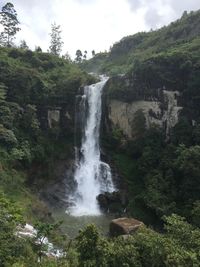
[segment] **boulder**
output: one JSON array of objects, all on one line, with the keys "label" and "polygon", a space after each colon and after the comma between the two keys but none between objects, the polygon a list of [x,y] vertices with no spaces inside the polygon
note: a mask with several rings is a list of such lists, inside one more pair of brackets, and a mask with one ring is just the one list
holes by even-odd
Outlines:
[{"label": "boulder", "polygon": [[121,192],[115,192],[109,193],[111,192],[106,192],[97,196],[97,199],[100,207],[103,212],[120,213],[122,213],[124,210],[126,206],[126,203],[123,203],[126,201],[123,201],[122,197],[120,193]]},{"label": "boulder", "polygon": [[113,236],[125,235],[129,235],[136,231],[137,229],[143,225],[144,225],[143,222],[140,221],[133,218],[129,218],[123,217],[125,218],[118,218],[111,221],[110,226],[110,235]]}]

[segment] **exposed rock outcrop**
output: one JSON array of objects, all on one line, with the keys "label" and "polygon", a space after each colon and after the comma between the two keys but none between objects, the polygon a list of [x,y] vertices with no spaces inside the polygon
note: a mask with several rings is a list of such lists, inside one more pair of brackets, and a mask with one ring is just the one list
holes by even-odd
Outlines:
[{"label": "exposed rock outcrop", "polygon": [[45,201],[49,207],[54,208],[62,208],[66,209],[67,207],[71,205],[69,198],[69,196],[76,186],[76,182],[75,182],[73,177],[74,175],[74,162],[73,160],[70,160],[66,161],[61,161],[56,163],[55,166],[55,172],[54,170],[55,179],[48,183],[45,188],[41,188],[40,192],[40,198]]},{"label": "exposed rock outcrop", "polygon": [[163,90],[163,94],[162,101],[157,99],[141,100],[137,100],[129,103],[127,102],[112,99],[109,101],[108,112],[109,112],[108,116],[111,123],[114,127],[119,127],[125,136],[130,139],[134,137],[137,131],[136,126],[134,122],[139,110],[143,113],[145,120],[145,127],[149,128],[152,124],[165,128],[166,136],[168,136],[171,128],[175,126],[178,121],[179,113],[182,107],[178,106],[177,99],[179,92],[175,91],[169,91]]},{"label": "exposed rock outcrop", "polygon": [[143,222],[137,220],[132,218],[127,218],[123,217],[125,218],[118,218],[111,221],[110,225],[110,229],[109,229],[111,237],[112,236],[127,235],[131,234],[137,230],[140,227],[144,225]]},{"label": "exposed rock outcrop", "polygon": [[48,111],[48,124],[49,128],[54,128],[54,127],[59,125],[60,121],[60,110],[58,107],[57,109],[49,110]]},{"label": "exposed rock outcrop", "polygon": [[97,198],[100,207],[103,212],[108,212],[122,214],[126,208],[128,202],[123,191],[120,192],[111,192],[113,193],[105,192],[104,194],[100,194]]}]

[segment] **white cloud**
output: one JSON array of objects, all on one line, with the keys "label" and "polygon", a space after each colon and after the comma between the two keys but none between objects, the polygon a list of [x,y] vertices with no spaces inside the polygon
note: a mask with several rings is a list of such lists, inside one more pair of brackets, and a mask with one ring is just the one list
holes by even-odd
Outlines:
[{"label": "white cloud", "polygon": [[133,12],[137,12],[137,11],[142,9],[145,10],[144,19],[145,23],[148,28],[156,28],[169,23],[170,22],[180,17],[185,10],[189,11],[194,10],[200,9],[200,1],[198,0],[150,0],[152,1],[146,0],[127,0]]},{"label": "white cloud", "polygon": [[[22,30],[18,34],[18,39],[25,39],[29,46],[34,49],[35,45],[41,46],[43,50],[47,50],[49,45],[50,39],[49,35],[51,28],[51,23],[55,21],[57,24],[61,25],[63,41],[64,41],[63,53],[68,51],[73,58],[77,49],[86,50],[90,53],[93,49],[97,52],[107,50],[114,42],[118,41],[123,37],[137,32],[159,27],[177,18],[182,14],[184,10],[194,10],[200,8],[200,0],[109,0],[23,0],[12,0],[18,15],[20,21]],[[4,0],[1,5],[6,4]]]}]

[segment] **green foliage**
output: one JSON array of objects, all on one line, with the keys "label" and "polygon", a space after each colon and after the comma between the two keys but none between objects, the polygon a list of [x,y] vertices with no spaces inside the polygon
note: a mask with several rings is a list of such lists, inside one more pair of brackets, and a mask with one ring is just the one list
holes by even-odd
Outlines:
[{"label": "green foliage", "polygon": [[7,99],[11,102],[16,102],[22,105],[29,104],[52,104],[56,103],[57,105],[68,102],[70,97],[75,95],[79,87],[87,82],[89,83],[95,80],[78,68],[76,64],[71,63],[63,59],[60,59],[56,56],[50,54],[33,52],[29,50],[0,48],[0,80],[7,88]]},{"label": "green foliage", "polygon": [[6,96],[6,88],[4,84],[0,84],[0,101],[5,100]]},{"label": "green foliage", "polygon": [[[94,82],[95,79],[79,69],[77,65],[53,55],[47,53],[35,52],[25,49],[0,48],[0,78],[1,82],[0,89],[0,145],[7,149],[9,156],[9,162],[15,162],[20,161],[25,167],[30,166],[33,161],[50,163],[53,159],[54,155],[58,157],[63,155],[61,147],[66,148],[65,142],[72,144],[70,135],[73,135],[73,123],[67,125],[67,129],[56,129],[44,130],[44,124],[43,119],[50,105],[52,107],[58,106],[63,107],[67,105],[68,110],[73,110],[74,106],[75,96],[80,86],[85,84]],[[57,140],[60,135],[60,142],[63,142],[60,147]],[[66,135],[68,135],[68,139],[65,139]],[[0,161],[4,159],[0,158]]]},{"label": "green foliage", "polygon": [[[57,267],[61,266],[72,267],[92,267],[96,266],[103,267],[129,267],[133,266],[138,267],[147,267],[151,266],[160,267],[190,267],[199,266],[200,260],[199,250],[200,248],[200,229],[189,224],[183,217],[173,214],[171,216],[163,218],[165,222],[165,232],[159,233],[151,229],[144,226],[131,236],[121,237],[110,239],[101,236],[97,228],[93,225],[88,225],[85,229],[81,230],[78,236],[73,242],[69,244],[65,255],[58,260],[44,257],[40,261],[40,266],[49,267]],[[45,251],[44,237],[51,236],[52,232],[60,225],[57,224],[39,223],[35,225],[37,232],[37,238],[30,240],[26,238],[18,238],[15,234],[16,226],[23,223],[22,215],[20,210],[1,193],[0,200],[0,220],[1,224],[0,229],[0,260],[1,266],[38,266],[37,259],[39,255],[40,258]],[[35,243],[35,239],[38,241]]]},{"label": "green foliage", "polygon": [[17,140],[12,130],[7,129],[2,125],[0,123],[0,144],[4,146],[13,147],[17,145]]},{"label": "green foliage", "polygon": [[80,49],[79,48],[76,52],[76,56],[75,60],[77,63],[81,63],[82,61],[83,54],[82,53]]},{"label": "green foliage", "polygon": [[200,200],[198,200],[194,202],[193,207],[191,214],[192,218],[192,221],[194,224],[195,225],[199,227],[200,227]]},{"label": "green foliage", "polygon": [[[165,26],[158,30],[147,32],[142,32],[129,36],[125,37],[118,42],[114,44],[110,51],[100,62],[98,57],[95,56],[86,63],[83,64],[83,66],[86,70],[91,71],[96,68],[98,68],[99,72],[106,73],[113,75],[120,74],[124,74],[130,71],[132,72],[139,62],[144,62],[149,59],[151,60],[152,56],[156,55],[163,52],[165,53],[168,50],[174,51],[172,50],[181,51],[184,55],[185,50],[190,51],[195,51],[195,57],[198,53],[199,49],[199,37],[200,33],[198,25],[200,21],[199,11],[190,13],[178,20],[174,22],[172,22],[169,26]],[[182,64],[181,63],[181,68],[184,67],[185,71],[191,65],[191,61],[189,60]],[[97,67],[101,62],[100,69]]]},{"label": "green foliage", "polygon": [[155,232],[154,230],[144,227],[142,227],[135,233],[131,236],[122,237],[118,237],[114,239],[105,240],[105,238],[101,237],[97,229],[92,225],[88,226],[80,232],[75,247],[79,253],[79,262],[76,266],[85,266],[120,267],[122,266],[127,267],[131,266],[140,267],[147,267],[151,266],[160,267],[179,267],[198,266],[200,262],[199,252],[200,240],[200,232],[199,228],[195,228],[184,220],[186,219],[174,214],[164,218],[166,232],[162,233]]},{"label": "green foliage", "polygon": [[37,107],[34,105],[32,105],[28,104],[25,108],[23,116],[21,122],[21,127],[28,130],[30,136],[34,136],[38,134],[40,128],[40,124],[38,119],[37,116]]},{"label": "green foliage", "polygon": [[136,247],[133,241],[130,237],[125,240],[124,238],[120,237],[117,238],[111,242],[111,251],[109,259],[109,266],[112,267],[127,267],[131,266],[138,267],[142,267],[141,262],[141,257],[138,252]]},{"label": "green foliage", "polygon": [[190,224],[186,222],[185,218],[179,216],[175,214],[173,214],[169,217],[164,216],[164,221],[166,222],[165,227],[166,232],[167,230],[167,235],[174,240],[179,244],[181,244],[184,248],[198,252],[200,245],[200,233],[199,229],[194,227]]},{"label": "green foliage", "polygon": [[19,48],[26,50],[29,49],[29,48],[25,40],[21,40]]},{"label": "green foliage", "polygon": [[97,229],[94,225],[88,225],[84,230],[80,231],[80,232],[77,238],[77,248],[79,255],[79,266],[92,267],[96,266],[99,267],[105,267],[110,265],[108,265],[109,253],[109,244],[106,239],[101,237]]},{"label": "green foliage", "polygon": [[19,25],[19,22],[17,18],[17,13],[14,8],[14,6],[12,3],[8,2],[2,7],[2,11],[0,14],[0,23],[3,27],[3,32],[1,32],[0,37],[0,44],[4,45],[8,47],[11,46],[13,38],[20,29],[18,25]]},{"label": "green foliage", "polygon": [[199,188],[200,172],[200,168],[199,170],[200,162],[200,146],[191,146],[190,148],[186,148],[183,144],[177,149],[177,158],[175,162],[175,166],[177,169],[179,177],[180,195],[180,199],[182,195],[183,200],[184,199],[195,201],[199,198],[200,186]]},{"label": "green foliage", "polygon": [[31,163],[32,159],[33,159],[33,155],[31,154],[32,152],[31,153],[30,143],[29,145],[28,141],[25,141],[20,144],[19,148],[13,148],[10,153],[11,159],[14,160],[24,160],[26,162]]},{"label": "green foliage", "polygon": [[58,54],[60,54],[63,43],[60,35],[61,35],[60,25],[56,25],[54,22],[51,26],[51,35],[50,33],[51,39],[51,44],[49,48],[50,48],[50,52],[55,55],[58,56],[60,55]]},{"label": "green foliage", "polygon": [[105,60],[108,55],[107,53],[101,53],[103,52],[95,54],[95,52],[91,55],[93,55],[93,58],[89,60],[86,60],[81,63],[81,68],[82,68],[88,72],[101,73],[101,70],[103,66]]},{"label": "green foliage", "polygon": [[[73,117],[75,97],[80,86],[87,84],[94,83],[96,79],[79,69],[77,65],[69,61],[47,53],[42,53],[41,51],[33,52],[22,46],[20,49],[12,48],[0,48],[0,78],[1,82],[0,89],[0,188],[6,195],[6,201],[10,199],[14,201],[23,209],[23,215],[25,220],[33,223],[37,221],[46,221],[36,225],[38,243],[35,244],[35,240],[31,240],[24,238],[20,238],[15,235],[16,227],[19,222],[16,221],[8,231],[4,234],[4,229],[0,227],[0,266],[38,266],[37,258],[43,256],[41,266],[77,266],[78,259],[76,250],[70,247],[69,253],[63,258],[58,260],[54,259],[47,259],[43,254],[46,248],[44,242],[44,238],[48,236],[53,243],[65,245],[66,242],[57,229],[58,225],[48,223],[50,218],[45,206],[32,191],[33,187],[37,184],[37,188],[42,185],[46,184],[48,179],[54,179],[56,174],[55,165],[55,161],[64,160],[73,155]],[[68,110],[70,118],[64,118],[60,114],[60,124],[55,128],[50,129],[46,125],[48,121],[48,109],[54,108],[59,107],[64,110],[64,115]],[[7,237],[9,243],[3,241]],[[63,120],[68,119],[67,125]],[[26,185],[34,185],[30,188]]]},{"label": "green foliage", "polygon": [[175,267],[184,266],[182,267],[191,266],[198,266],[199,262],[198,256],[198,252],[193,250],[192,248],[188,249],[184,248],[181,242],[176,242],[173,238],[155,232],[149,229],[144,228],[138,231],[135,238],[134,242],[140,254],[141,262],[142,266],[146,267],[151,266],[155,266],[159,267],[164,266],[169,267],[174,266]]},{"label": "green foliage", "polygon": [[[128,185],[128,194],[129,202],[127,210],[131,215],[138,218],[148,224],[160,224],[162,215],[169,215],[172,213],[177,213],[184,216],[193,221],[197,226],[199,215],[198,208],[199,194],[200,190],[199,185],[199,168],[200,164],[199,157],[199,145],[192,146],[193,141],[194,131],[197,132],[197,125],[189,128],[190,136],[188,133],[188,127],[177,132],[173,131],[173,139],[166,143],[164,134],[161,129],[154,127],[141,131],[134,140],[129,141],[122,146],[120,142],[115,143],[115,147],[108,145],[108,149],[116,166],[126,185]],[[177,142],[180,132],[186,144],[190,144],[190,146],[182,145],[178,146]],[[141,123],[142,119],[137,122]]]},{"label": "green foliage", "polygon": [[[143,226],[134,236],[127,238],[106,239],[102,237],[94,225],[90,225],[80,232],[78,237],[67,249],[66,255],[59,260],[43,258],[40,266],[86,266],[116,267],[127,266],[186,267],[199,266],[200,231],[183,218],[172,213],[176,212],[187,217],[194,225],[199,226],[200,216],[199,194],[200,138],[199,129],[200,113],[199,109],[200,61],[199,12],[185,14],[180,20],[157,31],[129,36],[114,45],[110,53],[94,54],[91,60],[82,62],[82,52],[77,49],[77,64],[72,63],[68,58],[59,58],[59,28],[55,28],[58,35],[52,36],[56,42],[52,43],[52,54],[44,53],[37,48],[35,52],[31,51],[23,44],[20,49],[0,48],[0,188],[8,194],[0,196],[0,264],[10,266],[37,266],[37,257],[45,250],[44,237],[49,236],[54,229],[52,224],[40,223],[36,226],[40,242],[39,246],[35,246],[27,240],[22,242],[14,233],[17,224],[23,222],[21,213],[7,197],[16,201],[26,210],[26,217],[35,218],[31,212],[37,210],[40,205],[23,184],[46,183],[45,178],[50,179],[54,173],[54,164],[56,159],[63,159],[72,154],[73,127],[69,122],[67,131],[59,128],[49,129],[42,128],[43,107],[68,107],[73,110],[75,96],[80,86],[91,83],[96,80],[79,69],[79,65],[88,71],[106,72],[113,74],[125,74],[113,78],[107,83],[106,96],[128,102],[136,100],[162,99],[162,89],[178,90],[181,94],[181,104],[185,106],[181,114],[181,119],[171,132],[170,140],[166,141],[166,137],[161,129],[157,127],[146,129],[146,120],[142,110],[138,111],[134,119],[134,139],[126,142],[123,134],[118,127],[113,128],[107,145],[120,175],[125,177],[124,181],[128,189],[129,203],[127,210],[129,214],[133,215],[149,224],[161,224],[163,215],[173,215],[165,218],[165,232],[161,234]],[[25,174],[32,167],[44,170],[29,178]],[[195,117],[195,122],[191,123],[191,117]],[[46,208],[40,208],[42,215]]]},{"label": "green foliage", "polygon": [[146,119],[142,110],[139,110],[135,113],[133,121],[131,126],[132,126],[133,131],[132,135],[136,138],[141,137],[145,134],[146,124]]},{"label": "green foliage", "polygon": [[118,127],[116,126],[112,128],[112,139],[114,140],[112,140],[114,144],[111,143],[110,145],[111,145],[115,146],[113,145],[118,144],[118,146],[121,142],[123,138],[123,133],[121,129]]},{"label": "green foliage", "polygon": [[16,226],[20,223],[23,223],[22,215],[20,209],[17,207],[11,202],[1,193],[0,194],[0,266],[4,266],[9,263],[14,263],[16,258],[21,256],[21,254],[23,250],[23,246],[20,241],[18,237],[14,234],[16,230]]},{"label": "green foliage", "polygon": [[45,244],[45,239],[50,236],[55,229],[58,228],[59,224],[54,224],[38,222],[38,223],[34,225],[35,230],[36,228],[37,233],[35,237],[32,241],[32,243],[35,249],[35,251],[38,256],[40,260],[41,263],[42,261],[42,256],[48,249],[46,242]]}]

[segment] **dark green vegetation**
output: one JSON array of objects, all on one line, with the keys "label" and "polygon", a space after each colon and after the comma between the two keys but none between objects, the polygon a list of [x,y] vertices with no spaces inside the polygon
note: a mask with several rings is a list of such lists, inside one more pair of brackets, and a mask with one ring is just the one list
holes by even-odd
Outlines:
[{"label": "dark green vegetation", "polygon": [[[188,141],[188,127],[181,122],[176,125],[172,133],[174,140],[166,143],[164,135],[159,128],[153,127],[143,133],[143,136],[132,141],[128,141],[122,148],[121,146],[120,139],[114,141],[116,150],[113,150],[112,146],[107,147],[112,151],[111,155],[119,172],[126,182],[128,190],[129,202],[127,211],[133,216],[147,223],[155,226],[162,222],[162,215],[168,215],[175,213],[182,215],[199,227],[200,215],[199,211],[200,207],[199,195],[200,196],[199,178],[200,170],[200,143],[194,142],[189,145],[184,145],[184,140]],[[189,134],[193,135],[198,130],[199,126],[190,129]],[[181,127],[181,134],[177,129]]]},{"label": "dark green vegetation", "polygon": [[[35,183],[37,184],[39,179],[45,184],[45,179],[50,179],[52,174],[53,164],[57,160],[72,156],[73,137],[74,131],[73,126],[74,106],[75,96],[80,86],[92,82],[94,79],[82,71],[75,65],[65,60],[49,54],[33,52],[28,50],[9,48],[0,48],[0,167],[0,174],[1,176],[0,187],[9,194],[15,196],[20,188],[20,184],[25,182],[29,185]],[[48,124],[48,111],[57,108],[60,110],[60,120],[64,126],[61,128],[59,122],[51,127]],[[62,114],[68,112],[71,118],[65,126],[66,118]],[[42,173],[34,172],[35,169],[43,169]],[[25,195],[28,192],[23,191]],[[31,169],[33,173],[31,176]]]},{"label": "dark green vegetation", "polygon": [[[140,33],[124,38],[113,46],[109,54],[104,57],[101,70],[110,73],[124,74],[123,76],[119,75],[111,79],[108,84],[106,90],[107,101],[115,99],[127,102],[138,100],[151,100],[152,98],[164,103],[160,94],[162,89],[180,92],[179,105],[183,107],[180,114],[178,124],[170,131],[170,135],[166,137],[165,129],[153,126],[149,129],[145,129],[145,119],[142,113],[137,114],[134,122],[135,138],[124,142],[125,138],[118,128],[113,128],[111,132],[107,133],[107,141],[104,135],[105,145],[111,153],[112,158],[117,166],[120,173],[126,180],[129,193],[129,203],[128,210],[131,215],[142,220],[147,224],[156,225],[161,220],[162,216],[177,213],[185,217],[191,222],[199,226],[200,216],[199,218],[200,189],[200,96],[200,11],[184,14],[181,19],[157,31],[146,33]],[[95,63],[95,56],[90,63]]]},{"label": "dark green vegetation", "polygon": [[[0,219],[1,223],[0,242],[1,246],[0,253],[0,260],[1,266],[11,266],[15,267],[32,266],[54,267],[58,266],[75,267],[120,267],[124,266],[137,267],[147,267],[151,266],[160,267],[198,267],[200,259],[199,251],[200,247],[200,233],[199,228],[196,228],[186,222],[183,218],[173,214],[172,216],[164,218],[165,222],[165,232],[161,234],[145,227],[140,228],[134,235],[126,238],[121,237],[110,239],[101,236],[94,224],[88,226],[80,232],[76,239],[69,243],[65,242],[64,253],[63,257],[56,260],[45,257],[42,251],[45,251],[45,247],[42,243],[42,237],[50,233],[55,229],[55,225],[45,224],[39,224],[37,227],[38,231],[38,235],[40,242],[36,245],[33,239],[23,239],[14,235],[16,225],[23,222],[20,211],[16,209],[16,206],[1,196],[0,201]],[[38,264],[38,257],[42,260]]]},{"label": "dark green vegetation", "polygon": [[100,266],[119,267],[124,266],[145,267],[154,266],[159,267],[170,266],[198,266],[200,258],[199,257],[199,248],[200,230],[194,228],[190,225],[182,218],[176,215],[172,215],[171,217],[165,217],[165,234],[159,234],[145,227],[141,228],[136,234],[127,238],[120,237],[110,240],[100,237],[96,229],[92,226],[88,226],[85,230],[81,231],[78,237],[76,246],[79,253],[78,257],[81,263],[77,266]]},{"label": "dark green vegetation", "polygon": [[118,74],[125,74],[132,70],[139,63],[146,62],[146,60],[150,59],[156,55],[158,55],[163,52],[172,51],[177,51],[180,47],[180,52],[186,49],[187,50],[193,52],[198,56],[199,43],[200,27],[199,29],[200,17],[200,11],[193,12],[193,11],[188,14],[184,13],[184,14],[178,21],[172,22],[169,26],[165,26],[158,30],[154,31],[137,33],[137,34],[125,37],[114,45],[108,53],[99,53],[95,55],[92,59],[83,63],[83,67],[88,71],[92,71],[98,66],[99,72],[107,73],[111,75]]},{"label": "dark green vegetation", "polygon": [[[0,266],[9,266],[18,267],[39,265],[37,258],[43,259],[40,266],[109,267],[133,266],[178,267],[199,266],[200,258],[200,234],[199,230],[200,214],[200,74],[200,12],[194,12],[189,15],[185,14],[181,19],[157,31],[146,33],[140,33],[125,38],[113,46],[110,53],[96,54],[93,59],[80,64],[86,70],[104,72],[111,74],[126,74],[112,78],[108,85],[106,94],[107,100],[115,99],[127,101],[146,99],[153,97],[159,98],[157,89],[162,88],[179,91],[181,95],[180,101],[183,107],[178,124],[172,129],[168,138],[163,128],[154,127],[146,130],[143,112],[138,112],[134,122],[136,132],[134,140],[128,140],[116,126],[104,136],[104,146],[107,150],[125,183],[129,200],[127,210],[130,215],[143,220],[145,224],[162,227],[162,233],[143,227],[134,235],[127,239],[120,238],[113,239],[103,238],[94,226],[89,226],[80,232],[79,236],[70,243],[55,230],[58,225],[52,223],[45,206],[38,198],[36,191],[54,177],[54,167],[57,161],[73,157],[74,119],[74,102],[77,91],[81,85],[93,83],[94,79],[69,61],[47,53],[42,53],[40,49],[36,52],[29,51],[24,44],[23,49],[7,48],[0,47],[0,191],[0,261]],[[44,235],[49,237],[63,248],[66,253],[60,260],[48,259],[41,252],[46,250],[42,240]],[[34,240],[19,238],[14,234],[17,225],[27,222],[34,224],[39,221],[36,225],[40,242],[37,246]],[[50,125],[48,119],[48,111],[60,110],[60,121]]]},{"label": "dark green vegetation", "polygon": [[0,24],[2,25],[3,29],[3,30],[0,34],[0,44],[9,47],[13,44],[13,39],[14,39],[17,32],[20,31],[19,22],[17,18],[17,13],[15,9],[14,10],[14,6],[12,3],[8,2],[2,8],[0,15]]},{"label": "dark green vegetation", "polygon": [[[21,215],[26,222],[34,223],[39,220],[46,221],[52,221],[45,206],[39,199],[36,192],[51,179],[54,179],[54,170],[56,162],[70,158],[73,158],[74,114],[74,106],[75,96],[80,86],[94,82],[94,78],[82,71],[74,64],[47,53],[35,52],[25,49],[6,48],[0,47],[0,191],[4,193],[3,198],[7,201],[13,201],[22,209]],[[48,111],[56,109],[60,111],[60,122],[55,122],[50,126],[48,120]],[[7,242],[2,241],[8,237],[3,237],[0,246],[2,250],[5,246],[5,250]],[[4,255],[8,260],[12,256],[8,250]],[[18,221],[18,219],[12,222],[12,232]],[[68,112],[70,118],[63,117]],[[20,257],[21,250],[16,254]],[[6,232],[10,235],[9,228]],[[2,227],[0,232],[4,231]]]}]

